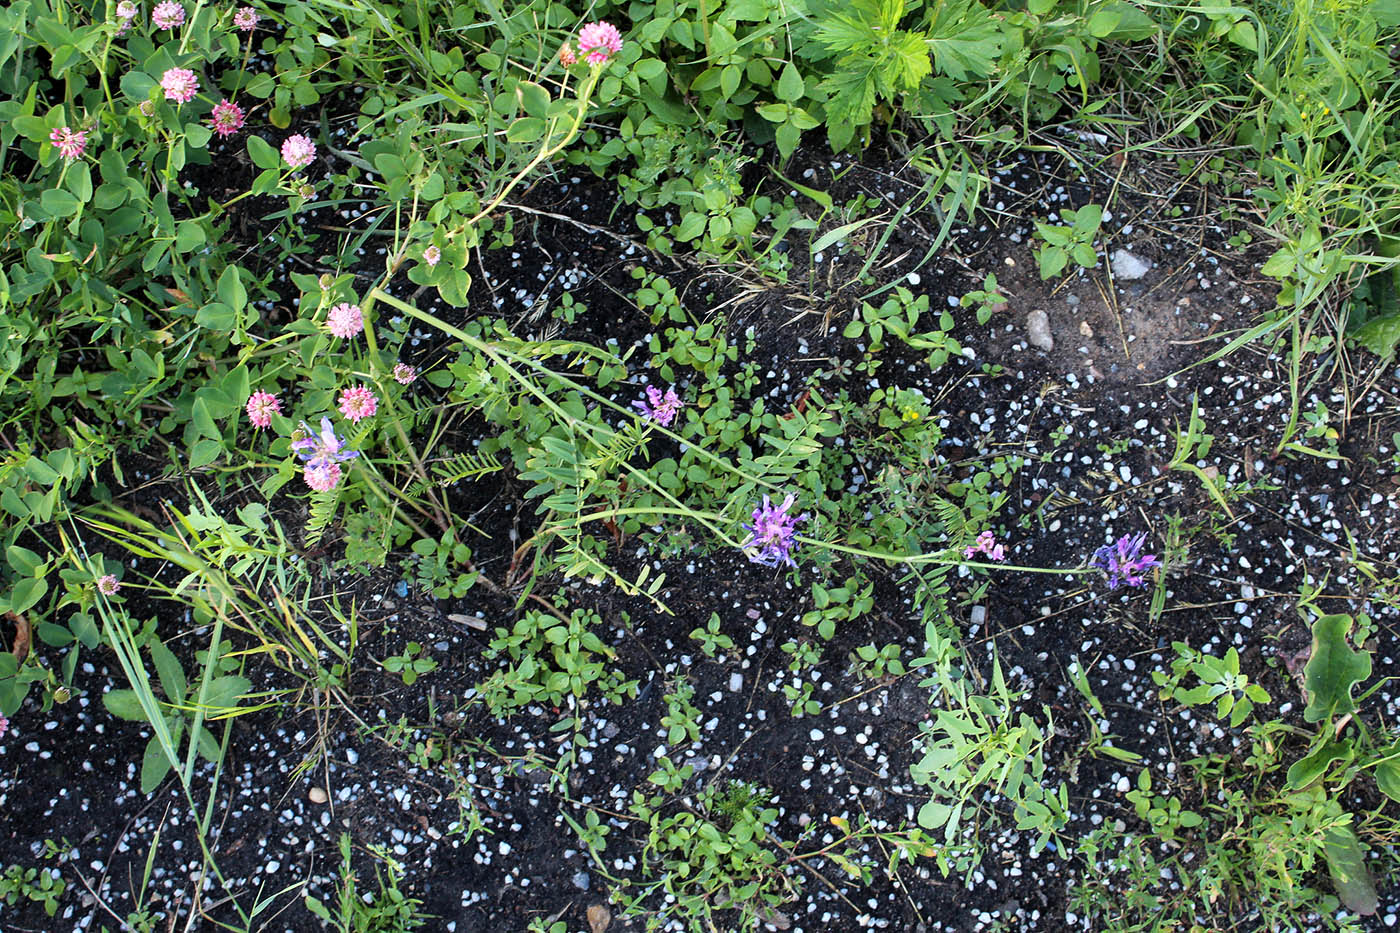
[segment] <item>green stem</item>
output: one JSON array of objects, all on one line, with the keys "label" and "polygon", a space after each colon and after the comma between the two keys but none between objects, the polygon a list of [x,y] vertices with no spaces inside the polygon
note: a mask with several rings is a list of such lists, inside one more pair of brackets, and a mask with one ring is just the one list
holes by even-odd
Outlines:
[{"label": "green stem", "polygon": [[562,140],[551,148],[548,143],[557,124],[552,122],[544,137],[545,145],[541,150],[505,187],[495,198],[465,223],[464,229],[473,226],[480,220],[491,213],[531,171],[543,162],[557,154],[575,138],[583,121],[591,94],[601,73],[601,68],[595,66],[587,78],[578,98],[578,107],[568,131]]}]

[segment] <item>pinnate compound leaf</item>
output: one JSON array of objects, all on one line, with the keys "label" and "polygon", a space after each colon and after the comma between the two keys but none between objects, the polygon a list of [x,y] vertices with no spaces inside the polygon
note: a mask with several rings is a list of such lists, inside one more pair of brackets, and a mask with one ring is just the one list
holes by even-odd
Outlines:
[{"label": "pinnate compound leaf", "polygon": [[1313,623],[1312,655],[1305,668],[1306,690],[1308,702],[1304,714],[1305,722],[1314,723],[1355,712],[1356,707],[1351,693],[1353,686],[1369,677],[1372,669],[1370,653],[1353,650],[1346,641],[1353,619],[1344,613],[1322,616]]}]

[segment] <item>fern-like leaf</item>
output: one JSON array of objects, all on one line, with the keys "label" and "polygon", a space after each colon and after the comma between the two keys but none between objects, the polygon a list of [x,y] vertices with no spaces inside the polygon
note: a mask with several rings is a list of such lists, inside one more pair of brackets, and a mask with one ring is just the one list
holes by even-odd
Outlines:
[{"label": "fern-like leaf", "polygon": [[320,540],[326,529],[334,519],[336,513],[340,495],[339,483],[333,490],[312,492],[310,512],[305,530],[304,547],[314,547]]},{"label": "fern-like leaf", "polygon": [[433,487],[445,487],[466,479],[474,479],[502,470],[503,466],[494,455],[471,452],[465,452],[432,464],[431,477],[428,481],[420,480],[411,486],[407,492],[408,498],[417,498]]}]

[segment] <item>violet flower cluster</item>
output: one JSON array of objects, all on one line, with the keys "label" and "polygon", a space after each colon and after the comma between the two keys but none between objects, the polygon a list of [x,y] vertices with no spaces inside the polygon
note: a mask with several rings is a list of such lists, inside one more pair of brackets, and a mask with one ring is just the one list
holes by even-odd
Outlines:
[{"label": "violet flower cluster", "polygon": [[646,399],[635,401],[631,404],[640,410],[644,416],[664,427],[669,427],[684,404],[673,387],[668,387],[664,393],[656,386],[645,387]]},{"label": "violet flower cluster", "polygon": [[340,464],[359,456],[358,452],[347,449],[346,441],[335,435],[330,417],[322,416],[321,421],[321,430],[318,434],[302,421],[302,437],[293,440],[291,447],[306,464],[303,477],[308,486],[317,491],[328,491],[335,488],[343,474]]},{"label": "violet flower cluster", "polygon": [[1147,571],[1162,566],[1154,554],[1141,554],[1146,538],[1146,532],[1141,532],[1136,535],[1125,535],[1112,545],[1106,545],[1097,549],[1089,562],[1089,566],[1097,568],[1107,575],[1110,589],[1116,589],[1121,585],[1136,587],[1145,585]]},{"label": "violet flower cluster", "polygon": [[766,493],[762,505],[752,511],[752,524],[740,525],[749,532],[749,537],[740,545],[749,554],[749,561],[771,567],[782,565],[796,566],[791,554],[795,546],[794,537],[798,523],[808,520],[808,513],[795,516],[788,512],[795,502],[795,496],[789,493],[780,505],[774,506]]}]

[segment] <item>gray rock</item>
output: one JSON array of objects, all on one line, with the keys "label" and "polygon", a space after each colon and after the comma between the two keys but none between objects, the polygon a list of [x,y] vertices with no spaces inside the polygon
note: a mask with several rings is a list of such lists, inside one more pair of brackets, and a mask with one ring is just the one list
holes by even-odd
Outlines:
[{"label": "gray rock", "polygon": [[1134,281],[1144,278],[1152,267],[1152,263],[1137,256],[1125,249],[1120,249],[1111,254],[1111,268],[1115,278],[1122,281]]},{"label": "gray rock", "polygon": [[580,870],[573,875],[571,879],[574,886],[583,891],[587,891],[590,889],[591,879],[587,872]]},{"label": "gray rock", "polygon": [[1033,310],[1028,314],[1026,323],[1029,342],[1038,348],[1047,352],[1053,349],[1054,341],[1050,331],[1048,316],[1044,310]]}]

